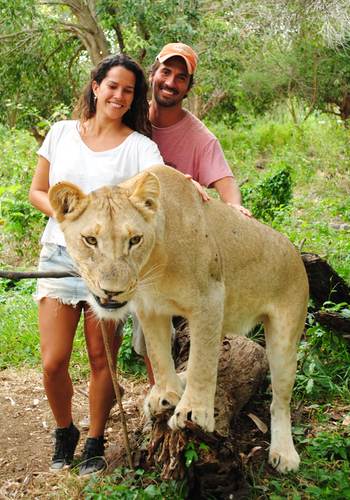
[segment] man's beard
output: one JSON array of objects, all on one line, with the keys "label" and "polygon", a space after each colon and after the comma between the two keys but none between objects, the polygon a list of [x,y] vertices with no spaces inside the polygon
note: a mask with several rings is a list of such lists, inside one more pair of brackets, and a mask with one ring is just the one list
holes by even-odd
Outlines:
[{"label": "man's beard", "polygon": [[155,99],[158,105],[164,107],[173,107],[177,105],[177,101],[166,99],[161,98],[159,95],[155,95]]},{"label": "man's beard", "polygon": [[159,106],[166,107],[168,108],[176,106],[176,105],[183,100],[178,98],[178,94],[174,94],[174,98],[165,98],[161,97],[160,93],[162,89],[163,88],[157,87],[154,92],[154,96],[155,100]]}]

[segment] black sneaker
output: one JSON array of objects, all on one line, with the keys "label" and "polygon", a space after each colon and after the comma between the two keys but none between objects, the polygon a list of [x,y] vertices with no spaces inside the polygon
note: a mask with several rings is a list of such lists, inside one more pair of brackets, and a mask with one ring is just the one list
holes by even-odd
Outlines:
[{"label": "black sneaker", "polygon": [[79,431],[72,422],[68,428],[56,428],[55,433],[55,447],[54,454],[52,458],[52,462],[50,468],[51,471],[58,471],[62,469],[66,468],[70,466],[73,460],[74,453],[79,440],[80,435]]},{"label": "black sneaker", "polygon": [[105,441],[104,436],[101,436],[97,438],[87,438],[79,466],[79,476],[86,476],[95,473],[99,473],[106,469],[107,463],[104,457],[104,445]]}]

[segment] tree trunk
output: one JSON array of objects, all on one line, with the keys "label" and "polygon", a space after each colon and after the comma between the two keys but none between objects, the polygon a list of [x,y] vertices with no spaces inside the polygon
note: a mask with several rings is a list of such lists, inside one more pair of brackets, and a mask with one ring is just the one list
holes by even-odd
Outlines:
[{"label": "tree trunk", "polygon": [[66,30],[72,32],[77,35],[82,42],[88,53],[93,64],[96,65],[105,57],[109,54],[109,46],[103,31],[100,26],[97,19],[95,0],[90,0],[86,1],[80,0],[64,0],[63,3],[69,7],[77,20],[77,24],[69,23],[62,21],[58,21]]}]

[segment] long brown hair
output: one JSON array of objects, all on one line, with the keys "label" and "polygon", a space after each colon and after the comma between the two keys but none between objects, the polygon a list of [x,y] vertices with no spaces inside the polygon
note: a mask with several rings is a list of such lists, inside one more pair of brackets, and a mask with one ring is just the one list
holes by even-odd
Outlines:
[{"label": "long brown hair", "polygon": [[149,119],[149,107],[147,99],[147,93],[148,87],[146,79],[142,69],[138,63],[125,54],[117,54],[105,58],[91,71],[90,80],[86,86],[74,110],[74,116],[80,120],[82,125],[96,114],[96,102],[92,88],[93,81],[100,85],[110,69],[116,66],[122,66],[133,73],[135,77],[135,82],[134,97],[130,108],[122,119],[123,123],[132,129],[151,138],[152,132],[152,128]]}]

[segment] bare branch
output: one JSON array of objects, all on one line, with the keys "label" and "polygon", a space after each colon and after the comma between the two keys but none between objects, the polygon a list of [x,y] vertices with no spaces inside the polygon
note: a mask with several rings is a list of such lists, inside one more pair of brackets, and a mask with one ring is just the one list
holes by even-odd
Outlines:
[{"label": "bare branch", "polygon": [[28,29],[24,30],[9,34],[4,35],[0,35],[0,40],[9,40],[15,38],[17,38],[23,35],[28,34],[30,35],[41,32],[42,30],[38,28],[34,28],[32,29]]},{"label": "bare branch", "polygon": [[114,29],[117,37],[118,43],[121,53],[124,53],[125,51],[125,45],[123,35],[121,29],[120,24],[116,22],[114,26]]}]

